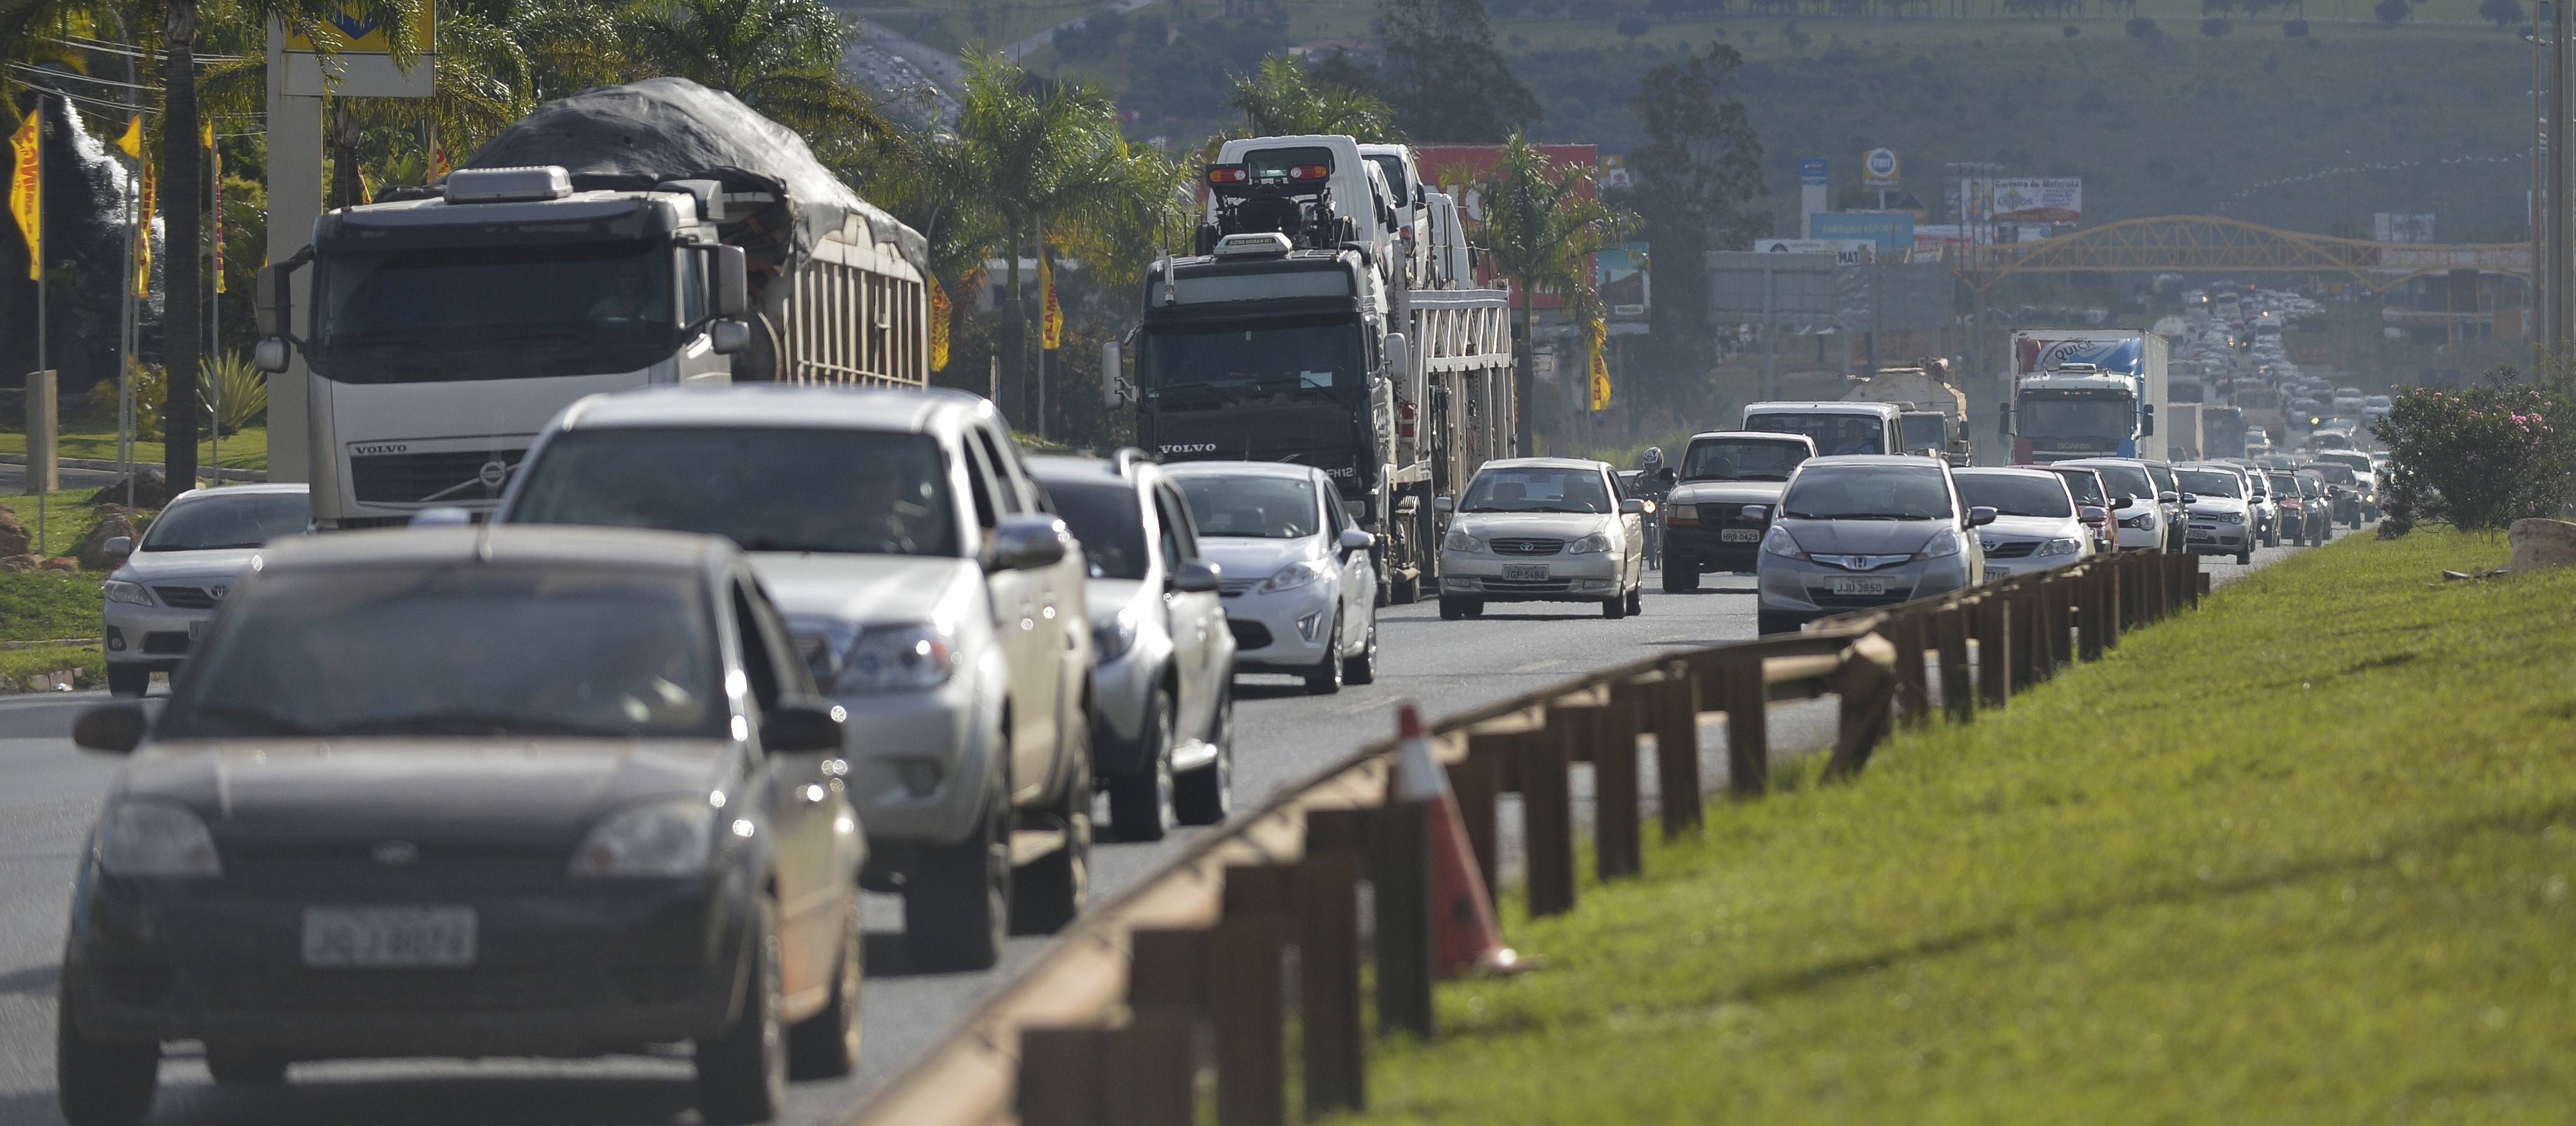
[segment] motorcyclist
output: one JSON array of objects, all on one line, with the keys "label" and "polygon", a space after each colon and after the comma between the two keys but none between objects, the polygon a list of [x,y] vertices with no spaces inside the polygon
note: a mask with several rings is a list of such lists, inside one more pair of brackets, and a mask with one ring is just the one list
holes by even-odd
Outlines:
[{"label": "motorcyclist", "polygon": [[1646,566],[1660,569],[1661,526],[1661,512],[1673,487],[1673,481],[1667,478],[1664,454],[1660,447],[1650,446],[1638,458],[1638,491],[1642,499],[1649,501],[1649,514],[1643,522],[1645,534],[1644,551]]}]

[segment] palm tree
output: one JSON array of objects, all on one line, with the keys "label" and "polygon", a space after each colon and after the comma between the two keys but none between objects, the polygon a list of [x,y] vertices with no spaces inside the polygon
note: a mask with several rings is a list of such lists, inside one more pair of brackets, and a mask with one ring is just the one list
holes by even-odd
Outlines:
[{"label": "palm tree", "polygon": [[1234,77],[1230,106],[1244,115],[1240,136],[1348,135],[1363,143],[1397,142],[1403,138],[1393,123],[1394,109],[1371,93],[1331,83],[1318,84],[1304,65],[1285,55],[1266,57],[1254,74]]},{"label": "palm tree", "polygon": [[1601,305],[1594,283],[1591,255],[1620,240],[1638,223],[1633,213],[1601,203],[1590,169],[1579,166],[1552,168],[1547,157],[1520,131],[1512,134],[1499,161],[1478,181],[1485,217],[1481,233],[1487,257],[1497,271],[1511,280],[1518,309],[1514,327],[1520,362],[1516,365],[1517,441],[1524,454],[1531,450],[1531,415],[1528,407],[1534,400],[1529,362],[1534,294],[1543,291],[1557,295],[1579,325],[1600,317]]},{"label": "palm tree", "polygon": [[806,135],[823,152],[890,137],[894,131],[872,99],[838,71],[851,31],[839,15],[819,0],[666,0],[624,21],[623,29],[639,64],[654,74],[686,78],[741,98],[749,107]]}]

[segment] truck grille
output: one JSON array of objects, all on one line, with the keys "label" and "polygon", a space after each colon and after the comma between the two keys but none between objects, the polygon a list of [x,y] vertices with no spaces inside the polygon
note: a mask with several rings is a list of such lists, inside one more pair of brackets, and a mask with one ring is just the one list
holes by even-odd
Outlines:
[{"label": "truck grille", "polygon": [[1488,541],[1495,555],[1516,557],[1553,555],[1561,553],[1566,542],[1562,539],[1550,538],[1508,538]]},{"label": "truck grille", "polygon": [[[355,499],[363,503],[467,503],[496,498],[527,451],[523,450],[453,451],[411,454],[358,456],[350,458],[351,485]],[[497,464],[493,480],[485,480],[486,466]]]}]

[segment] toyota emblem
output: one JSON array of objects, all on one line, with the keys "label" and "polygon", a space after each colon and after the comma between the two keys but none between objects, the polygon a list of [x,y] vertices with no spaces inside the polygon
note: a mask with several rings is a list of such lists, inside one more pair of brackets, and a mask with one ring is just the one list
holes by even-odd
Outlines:
[{"label": "toyota emblem", "polygon": [[483,463],[478,470],[478,479],[488,489],[498,489],[506,481],[511,469],[511,465],[501,460],[495,459]]}]

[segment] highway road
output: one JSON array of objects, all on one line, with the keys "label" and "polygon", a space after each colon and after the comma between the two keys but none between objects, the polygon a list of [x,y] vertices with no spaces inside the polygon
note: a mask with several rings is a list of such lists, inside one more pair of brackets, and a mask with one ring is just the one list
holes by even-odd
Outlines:
[{"label": "highway road", "polygon": [[[1591,608],[1534,606],[1468,621],[1441,622],[1431,604],[1386,609],[1381,620],[1383,669],[1376,684],[1308,697],[1287,677],[1245,677],[1238,688],[1237,800],[1252,803],[1391,730],[1393,703],[1415,698],[1434,716],[1528,691],[1598,668],[1662,651],[1748,638],[1754,633],[1750,577],[1709,576],[1697,595],[1667,595],[1650,585],[1643,615],[1609,622]],[[597,1061],[410,1061],[298,1064],[283,1088],[216,1088],[190,1052],[176,1049],[164,1064],[161,1099],[152,1121],[165,1126],[479,1123],[656,1124],[696,1122],[685,1055],[623,1057]],[[56,1124],[52,1072],[57,966],[70,877],[116,760],[75,750],[65,736],[76,714],[102,697],[86,693],[0,698],[0,770],[12,783],[0,792],[0,1126]],[[1042,938],[1016,939],[997,970],[980,974],[914,974],[900,962],[900,900],[871,896],[864,1066],[846,1081],[797,1083],[786,1123],[826,1124],[898,1070],[1044,946]],[[1187,838],[1187,832],[1153,845],[1103,844],[1094,853],[1095,894],[1107,894],[1135,880]],[[1830,704],[1811,704],[1774,715],[1773,754],[1782,757],[1811,750],[1832,736]],[[1723,783],[1722,720],[1702,730],[1709,784]],[[2222,583],[2244,570],[2212,559],[2210,568]],[[2258,567],[2287,553],[2277,548],[2259,553]]]}]

